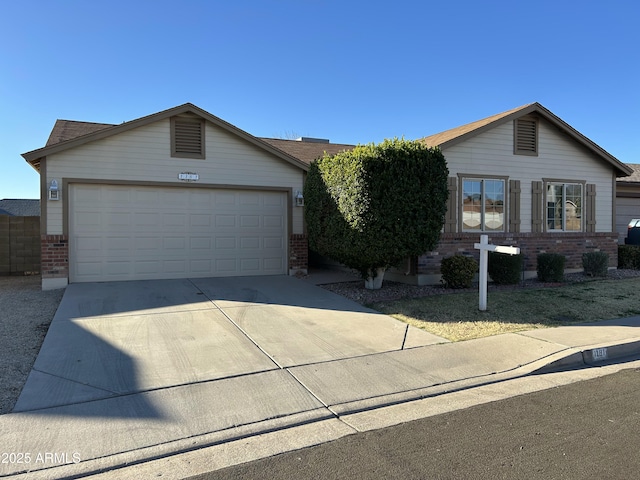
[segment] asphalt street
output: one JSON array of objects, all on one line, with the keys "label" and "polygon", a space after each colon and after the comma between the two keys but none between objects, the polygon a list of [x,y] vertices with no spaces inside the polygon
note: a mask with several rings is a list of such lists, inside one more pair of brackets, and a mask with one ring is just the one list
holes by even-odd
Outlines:
[{"label": "asphalt street", "polygon": [[620,479],[637,478],[640,467],[640,368],[632,368],[615,374],[423,419],[379,430],[347,436],[332,442],[192,477],[192,480],[242,479],[431,479],[521,479],[525,478],[566,479],[603,478]]}]

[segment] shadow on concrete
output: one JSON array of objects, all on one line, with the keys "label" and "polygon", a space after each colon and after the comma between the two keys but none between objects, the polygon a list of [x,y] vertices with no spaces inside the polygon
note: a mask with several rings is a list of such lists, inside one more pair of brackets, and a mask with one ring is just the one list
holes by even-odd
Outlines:
[{"label": "shadow on concrete", "polygon": [[[138,378],[138,369],[133,358],[103,339],[69,319],[55,317],[48,332],[38,357],[12,412],[30,414],[114,418],[134,418],[159,419],[166,418],[165,414],[158,408],[143,394],[132,394],[124,395],[124,392],[134,392],[141,389],[137,386]],[[122,397],[126,397],[127,401],[123,402]]]},{"label": "shadow on concrete", "polygon": [[348,312],[362,312],[380,314],[353,301],[317,286],[312,283],[289,276],[270,276],[266,277],[197,278],[191,279],[194,285],[212,301],[221,308],[233,306],[256,304],[266,304]]}]

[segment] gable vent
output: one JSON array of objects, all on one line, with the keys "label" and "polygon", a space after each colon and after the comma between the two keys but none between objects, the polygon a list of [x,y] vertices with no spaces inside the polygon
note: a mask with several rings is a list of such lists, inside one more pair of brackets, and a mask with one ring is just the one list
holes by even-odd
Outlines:
[{"label": "gable vent", "polygon": [[537,155],[537,121],[533,119],[517,119],[515,122],[515,142],[514,149],[516,154],[533,155]]},{"label": "gable vent", "polygon": [[195,119],[179,117],[174,117],[171,119],[172,135],[172,156],[194,158],[204,158],[204,120],[199,118]]}]

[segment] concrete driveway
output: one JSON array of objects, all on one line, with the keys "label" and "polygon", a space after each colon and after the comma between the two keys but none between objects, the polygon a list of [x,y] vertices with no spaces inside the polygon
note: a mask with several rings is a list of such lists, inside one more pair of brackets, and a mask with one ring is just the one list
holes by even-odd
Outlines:
[{"label": "concrete driveway", "polygon": [[[249,459],[253,454],[247,439],[262,439],[270,455],[328,441],[347,435],[424,416],[433,406],[416,400],[527,375],[551,364],[581,368],[585,363],[585,345],[596,345],[601,359],[602,350],[613,358],[638,351],[640,317],[573,327],[506,334],[454,344],[406,325],[296,278],[278,276],[225,279],[202,279],[69,285],[13,413],[0,416],[3,443],[14,452],[29,452],[33,463],[0,464],[0,477],[29,471],[28,478],[75,478],[212,445],[231,446],[227,453],[207,457],[207,467],[216,462],[224,466]],[[395,418],[385,406],[397,403],[402,414]],[[268,432],[283,432],[279,442],[271,441]],[[40,462],[38,452],[53,452]],[[474,405],[477,393],[468,397]]]},{"label": "concrete driveway", "polygon": [[[288,392],[294,398],[305,398],[311,402],[304,409],[322,405],[283,369],[445,342],[445,340],[382,315],[316,286],[288,276],[217,278],[76,284],[68,286],[28,380],[13,412],[32,411],[136,394],[193,385],[206,390],[207,382],[226,379],[240,388],[243,381],[251,383],[259,380],[257,385],[248,385],[243,397],[253,390]],[[137,416],[156,416],[159,412],[148,402],[142,402]]]}]

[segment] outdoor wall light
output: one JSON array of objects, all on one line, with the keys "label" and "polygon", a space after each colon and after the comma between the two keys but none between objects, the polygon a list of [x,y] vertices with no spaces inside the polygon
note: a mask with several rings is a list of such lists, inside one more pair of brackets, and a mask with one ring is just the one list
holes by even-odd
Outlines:
[{"label": "outdoor wall light", "polygon": [[49,185],[48,192],[48,199],[51,200],[59,200],[60,198],[57,180],[52,180]]},{"label": "outdoor wall light", "polygon": [[295,205],[298,207],[303,207],[304,205],[304,199],[303,195],[301,191],[297,191],[295,197]]}]

